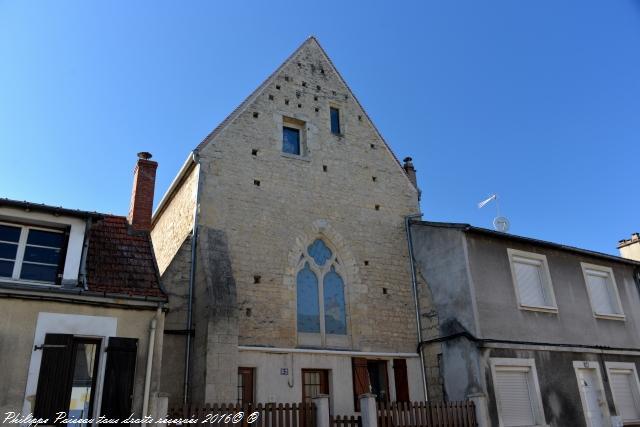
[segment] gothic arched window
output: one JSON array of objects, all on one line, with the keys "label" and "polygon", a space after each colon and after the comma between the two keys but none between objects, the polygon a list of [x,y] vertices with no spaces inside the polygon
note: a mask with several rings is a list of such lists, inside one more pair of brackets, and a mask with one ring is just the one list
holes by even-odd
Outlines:
[{"label": "gothic arched window", "polygon": [[301,344],[342,345],[347,335],[345,292],[344,280],[340,272],[342,267],[336,255],[321,239],[316,239],[301,256],[296,277],[297,297],[297,329]]}]

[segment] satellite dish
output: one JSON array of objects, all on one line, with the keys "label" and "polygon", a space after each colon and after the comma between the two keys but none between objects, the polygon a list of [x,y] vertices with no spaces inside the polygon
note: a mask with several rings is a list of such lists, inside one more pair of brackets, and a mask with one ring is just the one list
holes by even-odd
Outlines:
[{"label": "satellite dish", "polygon": [[494,219],[493,224],[496,231],[504,232],[504,233],[508,232],[510,226],[510,222],[509,221],[506,217],[499,216],[495,218]]}]

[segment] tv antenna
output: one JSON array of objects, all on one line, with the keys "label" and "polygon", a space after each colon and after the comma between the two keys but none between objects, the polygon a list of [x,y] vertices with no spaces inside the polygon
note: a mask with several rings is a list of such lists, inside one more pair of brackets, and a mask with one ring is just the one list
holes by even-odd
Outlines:
[{"label": "tv antenna", "polygon": [[493,221],[494,230],[505,233],[510,229],[510,223],[508,219],[500,214],[500,210],[498,200],[498,194],[494,194],[477,204],[479,209],[480,209],[488,204],[493,201],[495,201],[496,209],[496,216]]}]

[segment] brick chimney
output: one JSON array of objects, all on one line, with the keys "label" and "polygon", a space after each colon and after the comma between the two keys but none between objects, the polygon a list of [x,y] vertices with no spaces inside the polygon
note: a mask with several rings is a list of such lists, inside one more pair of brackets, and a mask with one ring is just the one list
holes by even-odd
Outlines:
[{"label": "brick chimney", "polygon": [[137,154],[138,160],[134,172],[133,186],[129,211],[127,218],[129,223],[134,230],[145,231],[149,231],[151,227],[151,222],[153,205],[156,170],[159,163],[149,160],[153,156],[147,152],[141,152]]},{"label": "brick chimney", "polygon": [[404,162],[403,167],[406,173],[410,180],[413,184],[416,189],[418,188],[417,184],[416,171],[412,163],[412,159],[411,157],[407,157],[402,161]]},{"label": "brick chimney", "polygon": [[621,257],[634,260],[636,261],[640,261],[640,233],[633,233],[630,239],[620,240],[618,244],[618,247]]}]

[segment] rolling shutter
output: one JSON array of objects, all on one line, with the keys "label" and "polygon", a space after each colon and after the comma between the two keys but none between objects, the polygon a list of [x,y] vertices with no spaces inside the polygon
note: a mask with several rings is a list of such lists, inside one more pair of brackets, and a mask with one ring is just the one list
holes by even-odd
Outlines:
[{"label": "rolling shutter", "polygon": [[410,402],[409,393],[407,372],[406,359],[394,359],[393,362],[394,375],[396,395],[396,401],[405,402]]},{"label": "rolling shutter", "polygon": [[133,394],[138,340],[133,338],[110,337],[108,341],[108,345],[106,349],[107,355],[104,379],[103,395],[100,414],[111,419],[125,419],[131,415],[131,411]]},{"label": "rolling shutter", "polygon": [[513,256],[513,264],[521,303],[525,305],[536,306],[548,306],[552,304],[546,299],[544,283],[542,277],[542,263],[536,260]]},{"label": "rolling shutter", "polygon": [[497,401],[502,423],[505,427],[510,426],[528,426],[536,424],[529,381],[529,368],[496,368],[495,375],[495,384]]},{"label": "rolling shutter", "polygon": [[71,393],[72,374],[73,364],[73,335],[61,334],[46,334],[39,373],[34,412],[34,418],[47,418],[53,421],[56,417],[56,413],[61,411],[68,412]]},{"label": "rolling shutter", "polygon": [[613,301],[611,293],[611,286],[608,273],[592,270],[587,270],[586,273],[588,287],[594,311],[601,314],[616,314],[619,312],[614,307],[618,304],[613,304]]},{"label": "rolling shutter", "polygon": [[638,398],[637,394],[639,391],[634,383],[634,376],[632,370],[622,369],[612,369],[610,372],[610,382],[617,412],[621,415],[623,420],[635,420],[640,419],[640,411]]}]

